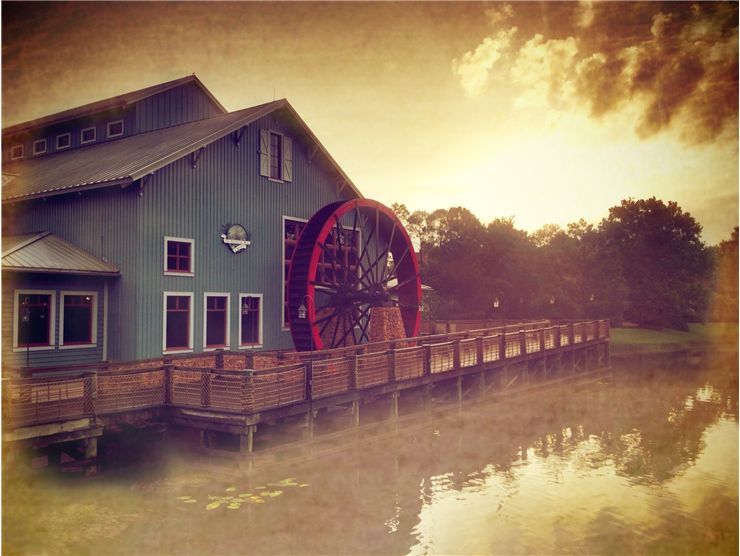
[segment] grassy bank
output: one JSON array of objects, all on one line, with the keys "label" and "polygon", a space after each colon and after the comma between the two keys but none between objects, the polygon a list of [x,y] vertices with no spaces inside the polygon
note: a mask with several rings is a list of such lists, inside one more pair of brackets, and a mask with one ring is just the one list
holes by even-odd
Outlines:
[{"label": "grassy bank", "polygon": [[611,328],[611,354],[646,353],[654,353],[669,352],[714,345],[722,347],[738,347],[738,323],[711,323],[707,324],[690,324],[688,333],[669,329],[655,330],[640,328]]}]

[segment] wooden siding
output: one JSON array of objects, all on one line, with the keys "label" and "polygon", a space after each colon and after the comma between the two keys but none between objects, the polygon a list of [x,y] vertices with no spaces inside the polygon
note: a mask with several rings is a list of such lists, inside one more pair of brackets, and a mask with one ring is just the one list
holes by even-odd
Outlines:
[{"label": "wooden siding", "polygon": [[133,327],[137,306],[136,270],[139,265],[139,244],[141,199],[135,186],[122,190],[116,187],[87,192],[83,195],[71,194],[50,198],[46,201],[32,201],[4,206],[3,217],[13,223],[3,232],[11,235],[43,231],[48,231],[56,234],[96,256],[106,260],[121,270],[121,276],[111,280],[109,295],[109,335],[108,354],[110,359],[133,359],[138,356]]},{"label": "wooden siding", "polygon": [[[143,227],[141,257],[139,268],[139,304],[152,310],[140,312],[136,326],[140,357],[154,357],[162,352],[162,296],[164,291],[194,292],[194,352],[203,350],[203,293],[207,291],[230,292],[231,320],[230,341],[233,348],[238,347],[238,293],[263,293],[263,335],[265,348],[288,348],[293,345],[289,332],[282,330],[282,270],[283,216],[308,219],[321,207],[336,200],[351,198],[352,192],[348,187],[337,197],[337,178],[315,163],[308,164],[309,147],[276,114],[248,126],[238,148],[230,135],[205,147],[194,170],[187,159],[182,159],[157,172],[145,189],[142,218]],[[259,131],[262,127],[290,135],[294,139],[293,182],[279,183],[259,175]],[[165,276],[163,272],[163,239],[165,235],[195,239],[195,272],[193,277]],[[252,246],[234,255],[220,237],[226,224],[242,224],[251,235]]]},{"label": "wooden siding", "polygon": [[[2,349],[3,363],[8,366],[17,367],[25,367],[28,356],[29,366],[43,366],[90,363],[103,360],[103,325],[104,285],[106,278],[97,277],[12,273],[4,273],[2,285]],[[55,340],[55,349],[32,351],[13,351],[13,342],[15,291],[16,289],[45,290],[55,290],[56,307],[54,318]],[[59,349],[60,341],[61,291],[95,291],[97,295],[97,339],[95,347],[75,349],[71,348]]]},{"label": "wooden siding", "polygon": [[138,132],[142,133],[153,130],[220,115],[222,113],[203,90],[195,83],[189,83],[179,87],[151,96],[136,103],[135,121]]},{"label": "wooden siding", "polygon": [[[283,216],[309,219],[320,207],[337,200],[353,198],[354,193],[347,186],[338,197],[338,178],[334,170],[317,158],[310,164],[307,157],[312,147],[277,113],[248,126],[238,147],[231,134],[205,147],[193,169],[190,157],[183,158],[156,172],[141,190],[138,183],[125,189],[115,187],[4,206],[5,233],[16,234],[50,231],[120,268],[121,277],[110,281],[108,347],[108,359],[127,360],[154,357],[162,354],[163,291],[193,292],[194,352],[203,350],[203,295],[205,291],[230,292],[230,341],[233,348],[238,346],[238,293],[263,293],[263,335],[265,348],[290,348],[292,343],[289,331],[282,330],[282,272]],[[259,175],[258,141],[260,128],[272,129],[293,137],[293,182],[279,183]],[[195,241],[195,273],[194,277],[164,276],[164,236],[191,238]],[[234,254],[220,239],[225,224],[242,224],[251,235],[252,245],[244,251]],[[67,361],[69,350],[53,354]],[[53,359],[42,364],[58,364],[61,359]]]}]

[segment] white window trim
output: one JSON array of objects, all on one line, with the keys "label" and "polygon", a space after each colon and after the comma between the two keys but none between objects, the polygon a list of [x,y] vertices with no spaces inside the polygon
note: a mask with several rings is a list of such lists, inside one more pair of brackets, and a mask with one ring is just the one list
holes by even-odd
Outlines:
[{"label": "white window trim", "polygon": [[[263,335],[264,331],[263,321],[264,323],[264,298],[262,293],[239,293],[238,314],[238,349],[254,349],[263,347],[264,343]],[[259,318],[259,336],[257,344],[249,344],[243,345],[241,344],[242,332],[242,324],[241,313],[242,299],[247,297],[254,297],[259,298],[260,309]]]},{"label": "white window trim", "polygon": [[[209,351],[215,351],[219,349],[230,349],[230,334],[231,330],[230,325],[230,293],[226,292],[204,292],[203,301],[203,340],[202,344],[204,352]],[[207,315],[208,311],[207,306],[207,301],[209,297],[226,297],[226,316],[225,345],[216,347],[206,347],[207,337]]]},{"label": "white window trim", "polygon": [[[65,290],[60,292],[60,312],[59,335],[59,349],[84,349],[95,348],[97,345],[97,332],[98,310],[98,295],[96,291],[67,291]],[[92,296],[92,316],[91,343],[85,344],[72,344],[64,345],[64,296]]]},{"label": "white window trim", "polygon": [[[195,256],[194,239],[190,238],[185,238],[170,236],[164,236],[163,267],[163,271],[165,276],[178,276],[193,277],[195,268]],[[185,242],[190,243],[191,247],[190,253],[191,261],[190,268],[191,266],[191,272],[170,271],[167,270],[167,245],[168,241]]]},{"label": "white window trim", "polygon": [[[13,329],[13,352],[42,351],[54,350],[56,339],[55,335],[56,327],[56,290],[41,290],[21,289],[14,292]],[[18,342],[18,314],[20,306],[19,299],[21,295],[50,295],[51,300],[50,309],[50,318],[51,326],[49,337],[49,345],[28,347],[19,347]]]},{"label": "white window trim", "polygon": [[[44,137],[44,139],[36,140],[33,142],[32,153],[33,156],[44,154],[47,152],[47,141]],[[36,147],[38,146],[36,145],[43,145],[43,150],[37,151]]]},{"label": "white window trim", "polygon": [[308,223],[307,219],[300,218],[286,215],[282,215],[280,235],[281,239],[281,275],[282,277],[281,284],[280,321],[281,331],[288,331],[290,330],[289,326],[283,326],[286,320],[284,300],[286,295],[285,288],[285,282],[287,278],[285,274],[285,237],[284,239],[285,231],[285,226],[286,220],[291,220],[299,222]]},{"label": "white window trim", "polygon": [[[162,333],[162,350],[164,354],[193,353],[194,319],[195,312],[194,309],[194,293],[192,292],[164,291],[163,296]],[[189,305],[190,309],[188,337],[188,349],[176,349],[168,350],[166,346],[167,308],[167,300],[169,296],[189,297],[190,301]]]},{"label": "white window trim", "polygon": [[[55,146],[56,150],[63,150],[71,147],[71,133],[67,132],[69,133],[66,133],[60,134],[56,136],[56,141]],[[59,144],[60,138],[64,137],[66,136],[69,140],[69,144],[65,146],[60,146]]]},{"label": "white window trim", "polygon": [[[109,122],[107,125],[107,138],[119,137],[124,135],[124,121],[122,120],[115,120],[117,121]],[[119,124],[120,123],[121,125],[121,132],[116,134],[112,134],[110,130],[113,125]]]},{"label": "white window trim", "polygon": [[[24,157],[24,145],[22,144],[16,144],[18,145],[13,145],[11,148],[11,160],[16,160],[23,159]],[[20,155],[14,155],[13,153],[15,149],[20,149]]]},{"label": "white window trim", "polygon": [[[85,128],[81,130],[80,135],[80,144],[87,144],[95,142],[97,138],[97,131],[95,126],[90,126],[92,127]],[[93,132],[93,138],[89,140],[85,141],[84,139],[84,135],[86,131],[90,131],[91,129]]]}]

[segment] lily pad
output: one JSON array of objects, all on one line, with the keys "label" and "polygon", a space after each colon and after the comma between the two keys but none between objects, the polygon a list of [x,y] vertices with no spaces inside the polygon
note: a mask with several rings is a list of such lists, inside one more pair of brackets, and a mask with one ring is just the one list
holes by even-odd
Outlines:
[{"label": "lily pad", "polygon": [[309,484],[304,483],[297,486],[301,487],[299,488],[304,488],[309,486]]},{"label": "lily pad", "polygon": [[227,492],[232,492],[236,491],[236,488],[234,487],[229,487],[224,490]]},{"label": "lily pad", "polygon": [[231,510],[238,509],[239,509],[241,504],[237,503],[231,503],[227,505],[226,508]]},{"label": "lily pad", "polygon": [[206,506],[206,510],[212,510],[217,508],[226,502],[226,500],[221,499],[223,500],[218,500],[210,503]]},{"label": "lily pad", "polygon": [[190,496],[178,496],[177,499],[183,501],[193,498]]},{"label": "lily pad", "polygon": [[185,500],[182,502],[187,503],[195,503],[198,501],[195,499],[187,499],[189,500]]},{"label": "lily pad", "polygon": [[256,488],[256,490],[263,490],[267,487],[263,486],[258,486],[254,488]]},{"label": "lily pad", "polygon": [[238,496],[241,498],[247,498],[253,495],[251,494],[253,493],[240,493]]}]

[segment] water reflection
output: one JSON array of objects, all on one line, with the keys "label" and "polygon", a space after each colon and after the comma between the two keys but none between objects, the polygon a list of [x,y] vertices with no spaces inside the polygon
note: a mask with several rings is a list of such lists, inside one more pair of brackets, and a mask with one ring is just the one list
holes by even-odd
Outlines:
[{"label": "water reflection", "polygon": [[172,456],[172,446],[162,445],[147,453],[147,464],[108,472],[92,480],[52,477],[28,477],[5,473],[3,535],[5,553],[144,554],[329,554],[636,553],[738,553],[737,504],[737,369],[735,364],[710,369],[617,370],[610,379],[596,384],[555,388],[528,398],[487,402],[458,413],[420,416],[417,424],[383,434],[340,440],[321,455],[291,460],[246,475],[233,464],[186,453]]}]

